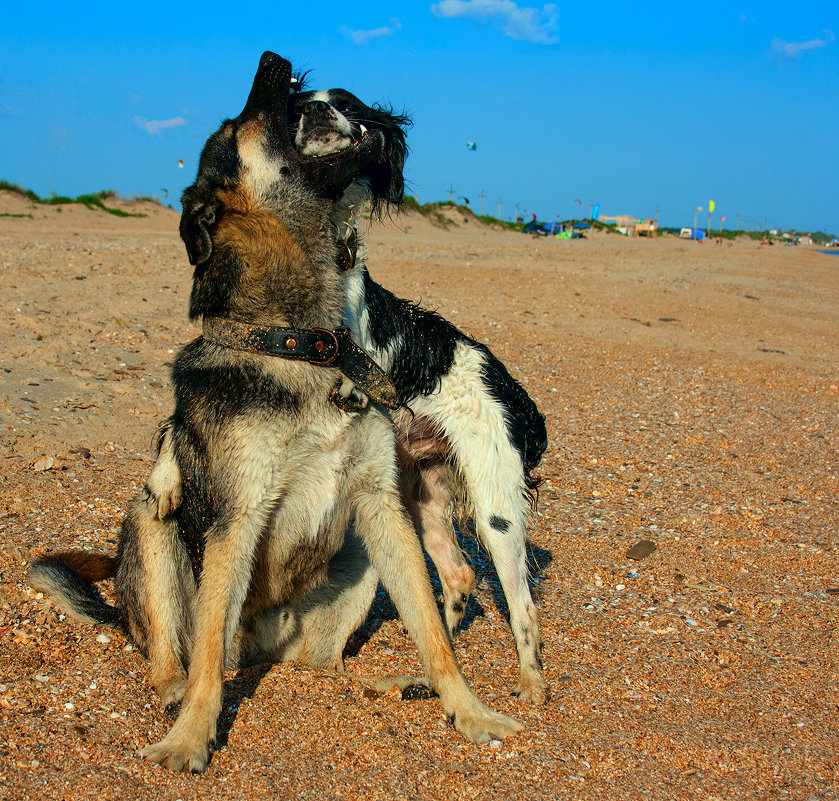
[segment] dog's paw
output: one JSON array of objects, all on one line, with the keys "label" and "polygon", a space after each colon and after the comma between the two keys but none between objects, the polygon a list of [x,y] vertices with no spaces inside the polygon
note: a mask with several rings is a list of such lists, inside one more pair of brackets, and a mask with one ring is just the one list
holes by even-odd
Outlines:
[{"label": "dog's paw", "polygon": [[453,639],[457,633],[459,629],[469,601],[469,594],[460,592],[445,598],[444,615],[446,627],[450,638]]},{"label": "dog's paw", "polygon": [[330,398],[339,408],[348,413],[363,411],[368,406],[369,400],[368,396],[363,392],[348,379],[343,379],[342,382],[333,389]]},{"label": "dog's paw", "polygon": [[512,695],[521,701],[530,702],[538,705],[547,702],[550,696],[550,691],[549,686],[543,677],[539,674],[533,675],[521,675],[519,682]]},{"label": "dog's paw", "polygon": [[175,511],[180,505],[182,501],[182,487],[179,472],[176,465],[165,465],[158,462],[153,469],[143,489],[143,496],[150,514],[154,519],[163,520]]},{"label": "dog's paw", "polygon": [[492,740],[501,740],[520,731],[524,728],[520,722],[508,716],[493,711],[476,699],[469,709],[458,711],[452,715],[452,722],[456,730],[472,742],[480,744],[486,743]]},{"label": "dog's paw", "polygon": [[169,710],[173,708],[182,701],[186,691],[187,683],[187,677],[185,675],[181,677],[176,677],[156,687],[161,699],[161,705],[164,710]]},{"label": "dog's paw", "polygon": [[186,772],[203,773],[209,764],[210,742],[205,738],[199,738],[192,736],[182,736],[177,734],[177,723],[167,736],[158,743],[150,744],[141,751],[141,756],[150,761],[155,762],[170,770],[178,772],[182,771]]}]

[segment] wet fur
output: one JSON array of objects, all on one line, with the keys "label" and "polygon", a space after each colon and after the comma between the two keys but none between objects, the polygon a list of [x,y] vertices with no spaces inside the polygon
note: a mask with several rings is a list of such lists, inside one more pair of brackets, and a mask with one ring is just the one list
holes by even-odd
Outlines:
[{"label": "wet fur", "polygon": [[[548,688],[542,674],[541,647],[537,613],[529,587],[525,540],[537,481],[533,474],[547,446],[545,420],[530,397],[487,346],[465,335],[442,316],[397,297],[372,279],[367,270],[367,247],[361,241],[355,269],[344,272],[346,303],[343,316],[355,339],[389,373],[404,406],[395,413],[403,496],[425,549],[434,562],[444,590],[444,614],[450,637],[456,634],[475,586],[475,574],[458,546],[452,520],[474,520],[476,533],[492,557],[510,609],[510,622],[519,658],[520,674],[514,695],[538,703],[547,699]],[[367,106],[344,90],[302,92],[294,101],[295,145],[304,152],[319,155],[350,146],[361,124],[380,130],[384,136],[387,166],[359,176],[332,208],[330,215],[338,239],[363,226],[362,213],[371,198],[376,209],[402,200],[405,119]],[[150,478],[150,486],[159,484],[165,509],[170,493],[177,493],[177,484],[165,485],[164,472],[171,480],[171,468],[160,458]]]},{"label": "wet fur", "polygon": [[[367,270],[367,246],[361,241],[355,269],[345,273],[347,303],[344,318],[356,341],[384,368],[398,390],[403,407],[395,413],[405,502],[443,584],[445,619],[451,637],[457,632],[475,583],[475,575],[458,546],[452,520],[474,520],[475,531],[492,558],[508,603],[511,626],[519,656],[520,676],[514,695],[539,703],[549,696],[543,675],[538,618],[528,584],[526,531],[538,482],[533,473],[548,445],[545,421],[532,399],[485,345],[465,335],[442,316],[397,297],[372,279]],[[397,205],[402,200],[406,118],[366,104],[343,89],[303,93],[295,100],[296,146],[305,153],[313,147],[319,156],[349,145],[360,124],[379,129],[384,136],[386,169],[382,168],[375,178],[361,174],[334,206],[331,217],[338,232],[361,229],[364,206],[371,202],[374,209]]]},{"label": "wet fur", "polygon": [[[220,710],[224,669],[262,659],[298,658],[318,666],[339,667],[345,641],[369,608],[378,575],[393,598],[442,705],[460,732],[477,743],[509,735],[521,725],[488,709],[472,694],[460,673],[434,602],[415,532],[401,502],[393,423],[383,410],[371,404],[363,412],[347,414],[328,400],[339,377],[337,370],[223,348],[199,337],[181,350],[173,368],[176,408],[161,446],[166,469],[179,475],[180,505],[166,516],[151,490],[131,504],[121,530],[116,563],[116,616],[150,661],[151,678],[164,704],[182,702],[177,720],[165,739],[144,749],[144,756],[174,770],[205,770]],[[345,304],[344,279],[335,266],[328,175],[316,193],[287,154],[280,125],[268,107],[278,71],[259,82],[264,70],[276,69],[277,57],[265,54],[244,114],[223,124],[204,146],[197,182],[184,193],[181,234],[195,270],[190,305],[191,317],[212,314],[259,324],[335,328],[341,321]],[[66,557],[38,559],[29,575],[30,584],[48,591],[71,614],[81,611],[79,584],[108,572],[104,566]]]}]

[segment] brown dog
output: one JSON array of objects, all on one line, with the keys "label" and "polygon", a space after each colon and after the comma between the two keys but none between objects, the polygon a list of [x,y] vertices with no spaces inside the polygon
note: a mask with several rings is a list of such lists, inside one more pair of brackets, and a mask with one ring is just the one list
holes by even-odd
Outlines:
[{"label": "brown dog", "polygon": [[[382,136],[373,131],[328,161],[308,159],[293,150],[285,116],[292,67],[272,52],[262,57],[246,107],[236,119],[226,121],[204,146],[196,182],[184,194],[181,233],[195,271],[189,314],[204,318],[204,335],[181,349],[173,369],[176,403],[168,445],[182,476],[182,501],[176,514],[160,521],[141,499],[132,504],[120,535],[116,575],[117,613],[134,640],[150,658],[152,679],[165,704],[182,700],[180,714],[166,738],[144,750],[145,757],[176,770],[205,770],[220,708],[224,668],[239,662],[295,656],[317,664],[339,658],[348,634],[369,606],[351,587],[354,556],[368,556],[397,607],[442,704],[457,729],[476,743],[506,736],[521,728],[517,722],[490,710],[474,696],[460,673],[435,604],[417,537],[400,500],[393,424],[377,403],[349,413],[330,400],[341,380],[339,351],[348,347],[337,331],[346,301],[329,216],[333,203],[364,164],[381,158]],[[94,620],[102,612],[84,580],[91,572],[66,554],[37,561],[29,582],[54,596],[71,613]],[[364,594],[374,584],[363,580]]]}]

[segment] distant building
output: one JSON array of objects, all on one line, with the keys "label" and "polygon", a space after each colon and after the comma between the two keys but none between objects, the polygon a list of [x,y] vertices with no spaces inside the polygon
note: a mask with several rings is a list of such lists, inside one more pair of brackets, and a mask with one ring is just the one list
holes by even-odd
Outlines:
[{"label": "distant building", "polygon": [[658,227],[658,222],[654,219],[645,219],[638,222],[635,226],[635,235],[641,237],[654,237],[657,235]]},{"label": "distant building", "polygon": [[608,223],[612,223],[619,232],[630,237],[634,236],[651,238],[657,235],[658,227],[657,219],[638,219],[628,215],[609,216],[601,214],[598,219]]}]

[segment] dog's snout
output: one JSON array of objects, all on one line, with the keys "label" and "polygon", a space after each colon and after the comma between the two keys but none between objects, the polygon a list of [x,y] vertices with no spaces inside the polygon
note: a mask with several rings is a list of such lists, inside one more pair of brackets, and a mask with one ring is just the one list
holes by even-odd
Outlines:
[{"label": "dog's snout", "polygon": [[302,114],[311,118],[321,118],[331,116],[332,108],[328,103],[318,100],[313,100],[306,103],[302,108]]}]

